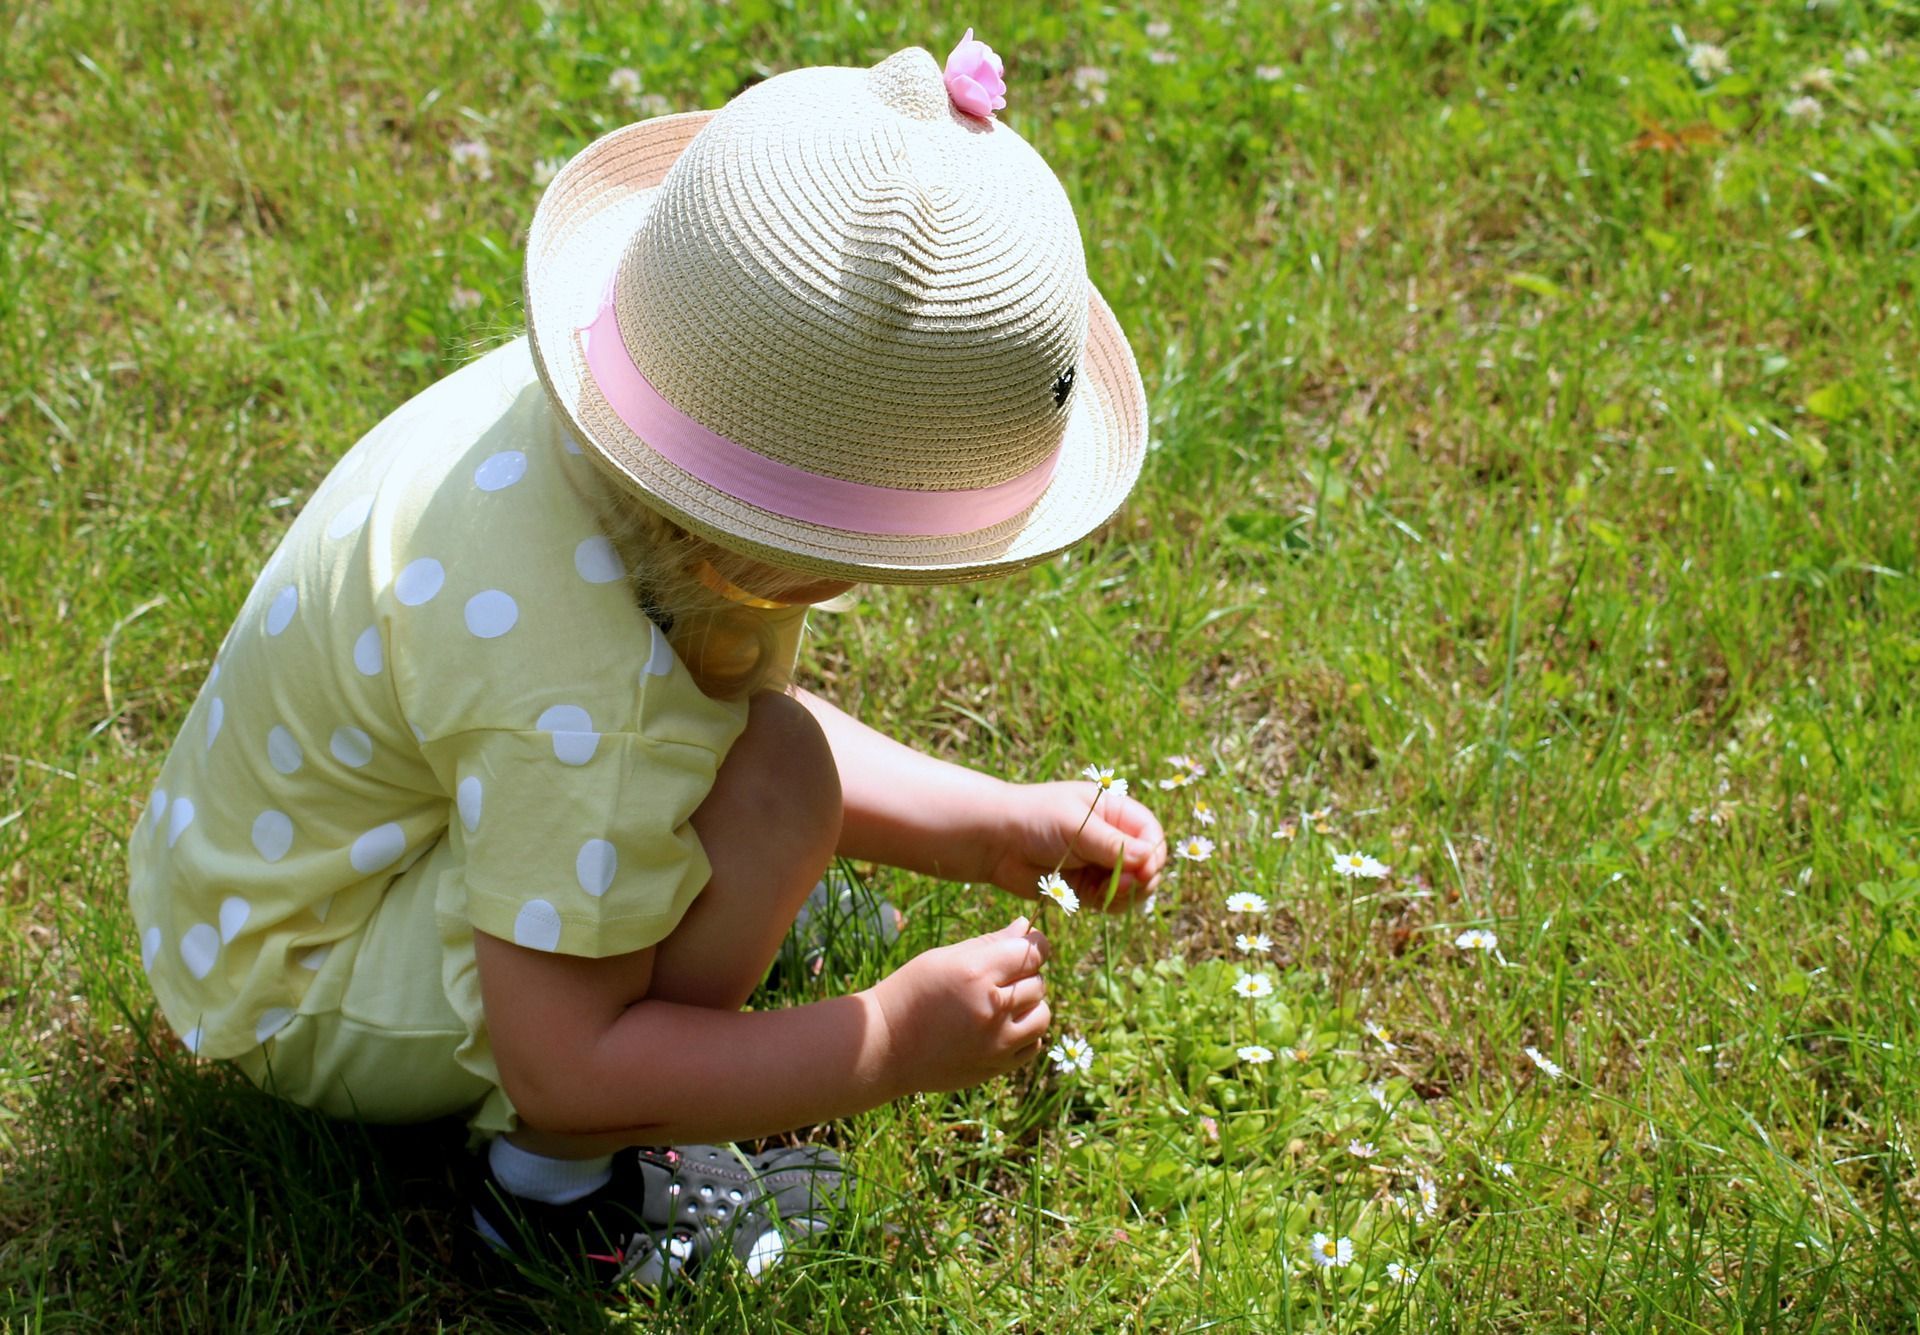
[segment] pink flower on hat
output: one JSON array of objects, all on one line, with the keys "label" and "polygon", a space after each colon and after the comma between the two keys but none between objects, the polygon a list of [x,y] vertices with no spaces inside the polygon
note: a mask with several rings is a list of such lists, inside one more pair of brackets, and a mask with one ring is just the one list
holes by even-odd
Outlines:
[{"label": "pink flower on hat", "polygon": [[1003,61],[986,43],[974,39],[971,26],[948,58],[943,76],[951,99],[961,111],[980,118],[990,118],[994,111],[1006,105]]}]

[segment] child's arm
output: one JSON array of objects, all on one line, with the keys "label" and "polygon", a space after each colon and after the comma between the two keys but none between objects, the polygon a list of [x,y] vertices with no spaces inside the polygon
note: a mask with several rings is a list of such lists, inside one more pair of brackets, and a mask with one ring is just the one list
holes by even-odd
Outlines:
[{"label": "child's arm", "polygon": [[1013,784],[918,752],[858,721],[812,693],[796,688],[793,694],[813,715],[828,739],[840,776],[844,807],[840,854],[953,880],[992,883],[1031,900],[1039,877],[1059,865],[1084,900],[1104,905],[1112,867],[1118,862],[1122,873],[1112,907],[1124,907],[1148,895],[1167,859],[1167,843],[1157,819],[1137,800],[1111,795],[1102,797],[1092,819],[1086,819],[1094,790],[1092,783]]},{"label": "child's arm", "polygon": [[915,1091],[952,1090],[977,1084],[1033,1058],[1051,1019],[1039,970],[1050,948],[1021,918],[998,932],[923,953],[865,992],[774,1012],[730,1012],[647,998],[653,950],[597,959],[537,952],[476,931],[476,958],[491,1042],[503,1087],[529,1129],[559,1136],[607,1138],[612,1145],[737,1140],[769,1135],[848,1116]]}]

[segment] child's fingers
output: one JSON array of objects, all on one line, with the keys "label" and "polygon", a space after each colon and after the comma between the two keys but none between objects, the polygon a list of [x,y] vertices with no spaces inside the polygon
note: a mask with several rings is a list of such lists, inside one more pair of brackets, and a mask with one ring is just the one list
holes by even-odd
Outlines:
[{"label": "child's fingers", "polygon": [[1045,981],[1036,974],[1019,980],[999,990],[1002,1013],[1017,1022],[1045,999]]},{"label": "child's fingers", "polygon": [[1051,954],[1051,945],[1044,934],[1030,927],[1021,937],[1005,936],[995,943],[992,967],[997,970],[1000,983],[1012,983],[1029,976],[1036,975]]},{"label": "child's fingers", "polygon": [[1011,1022],[1006,1033],[1006,1039],[1015,1050],[1023,1049],[1029,1043],[1038,1044],[1051,1024],[1050,1006],[1043,1000],[1036,1004],[1022,1016]]}]

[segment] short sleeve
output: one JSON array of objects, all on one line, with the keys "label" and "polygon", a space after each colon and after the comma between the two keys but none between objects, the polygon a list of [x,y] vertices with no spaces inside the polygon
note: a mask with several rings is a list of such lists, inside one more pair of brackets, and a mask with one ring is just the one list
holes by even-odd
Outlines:
[{"label": "short sleeve", "polygon": [[552,710],[535,731],[473,730],[431,743],[433,766],[448,778],[454,798],[449,834],[466,883],[468,917],[476,929],[529,948],[600,958],[647,948],[669,935],[708,879],[711,867],[689,819],[711,789],[723,750],[631,732],[595,732],[590,719],[569,717]]}]

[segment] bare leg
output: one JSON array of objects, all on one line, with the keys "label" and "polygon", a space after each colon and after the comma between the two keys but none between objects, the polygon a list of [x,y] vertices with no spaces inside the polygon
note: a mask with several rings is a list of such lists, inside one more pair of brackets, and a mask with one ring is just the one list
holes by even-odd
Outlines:
[{"label": "bare leg", "polygon": [[[840,779],[823,732],[805,707],[786,695],[762,692],[751,699],[748,726],[720,766],[713,789],[691,818],[712,866],[711,878],[672,934],[655,947],[646,998],[737,1011],[763,978],[806,897],[830,863],[840,836],[842,813]],[[552,1157],[596,1157],[629,1144],[625,1138],[564,1136],[524,1125],[508,1139],[527,1150]]]}]

